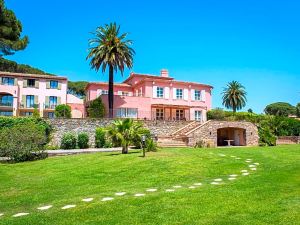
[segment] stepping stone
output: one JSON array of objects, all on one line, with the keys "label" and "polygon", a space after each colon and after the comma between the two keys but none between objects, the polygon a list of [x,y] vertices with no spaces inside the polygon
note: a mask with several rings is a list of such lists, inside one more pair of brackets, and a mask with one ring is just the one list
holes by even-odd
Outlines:
[{"label": "stepping stone", "polygon": [[228,180],[235,180],[237,178],[235,177],[229,177]]},{"label": "stepping stone", "polygon": [[126,194],[126,192],[118,192],[114,194],[117,196],[122,196]]},{"label": "stepping stone", "polygon": [[223,180],[220,178],[218,178],[213,180],[216,182],[221,182]]},{"label": "stepping stone", "polygon": [[193,186],[190,186],[187,188],[191,189],[195,189],[197,187]]},{"label": "stepping stone", "polygon": [[142,193],[138,193],[133,196],[137,197],[141,197],[146,195]]},{"label": "stepping stone", "polygon": [[250,168],[252,168],[256,167],[256,165],[249,165]]},{"label": "stepping stone", "polygon": [[251,161],[252,160],[247,160],[244,162],[250,163]]},{"label": "stepping stone", "polygon": [[174,192],[176,190],[172,189],[167,189],[164,191],[169,192]]},{"label": "stepping stone", "polygon": [[89,202],[93,201],[93,198],[86,198],[81,200],[84,202]]},{"label": "stepping stone", "polygon": [[221,183],[217,182],[211,182],[212,185],[219,185]]},{"label": "stepping stone", "polygon": [[145,190],[148,192],[156,192],[158,190],[154,188],[150,188],[150,189]]},{"label": "stepping stone", "polygon": [[223,157],[227,156],[224,154],[219,154],[219,156]]},{"label": "stepping stone", "polygon": [[14,217],[19,217],[28,215],[30,213],[18,213],[14,215],[12,216]]},{"label": "stepping stone", "polygon": [[101,201],[104,201],[102,202],[106,201],[110,201],[114,199],[113,197],[104,197],[104,199],[103,197]]},{"label": "stepping stone", "polygon": [[39,210],[43,210],[41,211],[46,210],[47,210],[53,207],[51,206],[53,205],[47,205],[49,206],[45,206],[37,208]]},{"label": "stepping stone", "polygon": [[255,165],[259,165],[259,163],[252,163]]},{"label": "stepping stone", "polygon": [[232,174],[228,176],[232,177],[237,177],[239,175],[235,174]]},{"label": "stepping stone", "polygon": [[202,186],[202,183],[194,183],[195,186]]},{"label": "stepping stone", "polygon": [[182,186],[180,185],[176,185],[172,187],[177,189],[179,188],[182,188]]},{"label": "stepping stone", "polygon": [[65,210],[66,209],[75,208],[77,206],[75,205],[67,205],[61,208],[61,209]]},{"label": "stepping stone", "polygon": [[242,173],[243,176],[246,176],[250,174],[246,172],[247,173]]},{"label": "stepping stone", "polygon": [[232,158],[236,158],[236,156],[229,156]]},{"label": "stepping stone", "polygon": [[256,171],[258,169],[256,168],[249,168],[253,171]]},{"label": "stepping stone", "polygon": [[248,170],[241,170],[242,173],[244,173],[248,172]]},{"label": "stepping stone", "polygon": [[237,160],[238,158],[238,160],[242,158],[238,157],[236,157]]}]

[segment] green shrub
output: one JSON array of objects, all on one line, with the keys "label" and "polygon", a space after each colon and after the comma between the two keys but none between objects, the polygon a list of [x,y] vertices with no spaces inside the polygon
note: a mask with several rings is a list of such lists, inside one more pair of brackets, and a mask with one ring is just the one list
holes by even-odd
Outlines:
[{"label": "green shrub", "polygon": [[146,139],[151,139],[151,134],[149,129],[145,128],[140,128],[135,136],[132,141],[132,145],[133,145],[137,148],[139,149],[142,148],[142,141],[141,139],[144,134],[146,137]]},{"label": "green shrub", "polygon": [[58,118],[71,118],[71,107],[69,105],[61,104],[62,105],[57,105],[55,108],[55,117]]},{"label": "green shrub", "polygon": [[213,109],[207,112],[207,118],[210,120],[214,119],[217,120],[223,120],[225,118],[225,114],[224,110],[223,110],[219,108],[215,108],[217,109]]},{"label": "green shrub", "polygon": [[271,131],[269,127],[260,127],[259,130],[259,145],[262,146],[275,146],[276,144],[276,139],[277,139],[276,137]]},{"label": "green shrub", "polygon": [[99,97],[94,100],[90,102],[89,106],[87,112],[88,110],[88,116],[91,118],[103,118],[105,115],[105,107],[102,101],[101,97]]},{"label": "green shrub", "polygon": [[89,137],[87,133],[82,133],[78,134],[78,147],[81,149],[85,149],[89,147]]},{"label": "green shrub", "polygon": [[76,137],[76,135],[72,133],[65,133],[62,138],[61,143],[61,148],[64,149],[75,149],[76,147],[77,142]]},{"label": "green shrub", "polygon": [[2,128],[0,131],[0,157],[8,157],[14,162],[18,162],[27,161],[45,158],[47,157],[47,154],[42,151],[47,142],[46,129],[39,125],[32,122],[28,122],[21,124],[23,123],[18,124],[8,127]]},{"label": "green shrub", "polygon": [[98,128],[96,129],[95,138],[95,147],[97,148],[101,148],[105,147],[106,143],[106,130],[103,128]]},{"label": "green shrub", "polygon": [[38,109],[36,108],[34,108],[33,113],[33,117],[36,118],[40,118],[40,113]]},{"label": "green shrub", "polygon": [[149,138],[146,140],[146,145],[145,147],[147,152],[156,152],[158,151],[158,147],[157,144],[153,139]]}]

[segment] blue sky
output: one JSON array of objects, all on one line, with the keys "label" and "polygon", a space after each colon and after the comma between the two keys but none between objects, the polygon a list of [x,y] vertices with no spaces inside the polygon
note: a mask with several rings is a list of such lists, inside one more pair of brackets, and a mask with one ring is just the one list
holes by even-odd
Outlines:
[{"label": "blue sky", "polygon": [[[286,101],[294,105],[300,101],[300,13],[300,2],[293,0],[237,0],[161,1],[157,0],[147,1],[113,1],[91,0],[80,1],[68,0],[6,0],[7,7],[13,9],[23,24],[23,33],[29,36],[31,42],[26,49],[8,58],[24,64],[28,64],[58,75],[66,75],[71,80],[103,81],[107,80],[107,74],[97,73],[89,68],[89,64],[85,59],[88,47],[88,40],[96,27],[111,22],[120,23],[122,31],[131,33],[129,37],[134,41],[135,56],[133,71],[143,73],[159,74],[160,69],[165,68],[169,70],[171,76],[179,80],[193,81],[213,85],[213,107],[222,107],[221,92],[229,81],[237,80],[245,86],[248,93],[248,102],[245,109],[251,108],[255,111],[260,113],[269,102]],[[130,71],[126,71],[123,77],[118,73],[114,79],[119,82],[126,78]]]}]

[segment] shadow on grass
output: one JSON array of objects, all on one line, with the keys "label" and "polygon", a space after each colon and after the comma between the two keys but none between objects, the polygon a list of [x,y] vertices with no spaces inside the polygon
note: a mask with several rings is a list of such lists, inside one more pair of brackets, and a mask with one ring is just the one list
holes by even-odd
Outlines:
[{"label": "shadow on grass", "polygon": [[116,153],[112,153],[105,156],[114,156],[123,155],[136,154],[140,154],[141,152],[136,150],[134,151],[130,151],[126,154],[122,154],[121,152]]}]

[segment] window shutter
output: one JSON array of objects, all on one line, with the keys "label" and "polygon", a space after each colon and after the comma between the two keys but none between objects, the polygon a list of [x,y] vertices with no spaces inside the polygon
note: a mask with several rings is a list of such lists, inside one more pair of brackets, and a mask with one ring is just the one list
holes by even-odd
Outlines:
[{"label": "window shutter", "polygon": [[35,88],[39,88],[39,80],[35,80]]},{"label": "window shutter", "polygon": [[128,94],[129,96],[133,96],[133,92],[129,92]]},{"label": "window shutter", "polygon": [[49,100],[49,96],[46,96],[45,99],[45,104],[49,104],[50,103]]},{"label": "window shutter", "polygon": [[17,78],[14,78],[14,86],[17,86]]},{"label": "window shutter", "polygon": [[168,99],[169,99],[170,95],[169,91],[170,91],[169,87],[165,87],[165,98]]},{"label": "window shutter", "polygon": [[27,86],[27,80],[25,78],[23,81],[23,87],[26,88]]},{"label": "window shutter", "polygon": [[38,96],[36,94],[34,97],[34,104],[37,105],[38,103]]},{"label": "window shutter", "polygon": [[22,95],[22,103],[24,109],[26,105],[26,95]]},{"label": "window shutter", "polygon": [[58,90],[61,90],[61,86],[62,86],[61,82],[58,82]]},{"label": "window shutter", "polygon": [[206,101],[206,91],[205,90],[201,90],[201,101]]},{"label": "window shutter", "polygon": [[153,98],[157,98],[157,86],[153,86]]},{"label": "window shutter", "polygon": [[50,89],[50,81],[47,81],[46,84],[46,88],[49,89]]},{"label": "window shutter", "polygon": [[184,91],[183,95],[183,99],[185,100],[188,100],[188,89],[184,89],[183,93]]},{"label": "window shutter", "polygon": [[178,98],[176,97],[176,93],[177,89],[175,88],[173,88],[173,99],[174,99]]},{"label": "window shutter", "polygon": [[97,89],[97,93],[96,95],[98,98],[101,94],[102,96],[102,90],[101,89]]},{"label": "window shutter", "polygon": [[195,98],[195,89],[191,89],[191,98],[194,102]]},{"label": "window shutter", "polygon": [[121,96],[122,96],[122,91],[118,91],[118,95]]},{"label": "window shutter", "polygon": [[61,97],[57,97],[57,105],[60,105],[61,103]]}]

